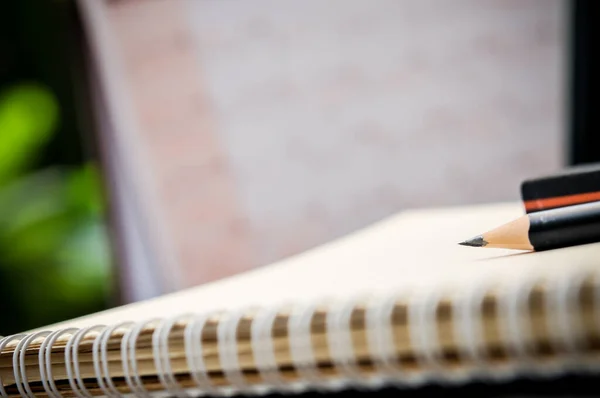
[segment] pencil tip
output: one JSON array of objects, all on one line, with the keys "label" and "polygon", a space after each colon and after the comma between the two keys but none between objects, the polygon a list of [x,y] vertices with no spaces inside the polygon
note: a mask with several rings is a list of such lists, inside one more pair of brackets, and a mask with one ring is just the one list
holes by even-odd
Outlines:
[{"label": "pencil tip", "polygon": [[489,242],[485,241],[481,235],[472,238],[459,243],[459,245],[474,247],[483,247],[487,245],[488,243]]}]

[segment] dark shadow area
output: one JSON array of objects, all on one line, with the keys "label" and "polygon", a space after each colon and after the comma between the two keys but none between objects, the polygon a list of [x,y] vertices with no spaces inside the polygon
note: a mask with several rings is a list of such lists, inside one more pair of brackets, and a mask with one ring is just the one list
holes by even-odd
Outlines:
[{"label": "dark shadow area", "polygon": [[[323,394],[314,392],[297,395],[298,397],[307,398],[319,397],[324,395],[348,398],[355,398],[379,395],[394,397],[421,398],[452,397],[507,398],[534,398],[596,397],[600,395],[600,386],[598,377],[572,375],[559,378],[542,380],[519,379],[509,383],[472,383],[467,385],[452,387],[445,385],[432,385],[420,388],[387,388],[377,391],[366,391],[350,390],[329,394]],[[286,395],[271,394],[267,396],[272,398],[288,396]]]},{"label": "dark shadow area", "polygon": [[598,110],[600,103],[600,60],[598,56],[599,46],[598,40],[600,29],[598,22],[600,15],[600,3],[593,0],[571,0],[571,44],[569,64],[570,74],[570,93],[571,97],[570,110],[570,135],[569,140],[571,144],[570,157],[570,164],[581,164],[595,162],[600,162],[600,114]]}]

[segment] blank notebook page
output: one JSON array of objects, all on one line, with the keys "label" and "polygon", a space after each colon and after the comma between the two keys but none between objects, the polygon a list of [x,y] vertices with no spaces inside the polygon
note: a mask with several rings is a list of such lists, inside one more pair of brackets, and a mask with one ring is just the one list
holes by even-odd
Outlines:
[{"label": "blank notebook page", "polygon": [[476,206],[412,211],[403,212],[343,238],[280,262],[213,283],[81,318],[50,327],[52,329],[69,326],[80,327],[170,316],[192,312],[197,313],[256,306],[271,306],[331,298],[344,300],[363,295],[437,288],[451,289],[459,293],[482,283],[516,283],[528,277],[548,276],[554,278],[597,269],[600,262],[600,243],[544,252],[534,253],[495,249],[474,248],[459,246],[458,242],[486,231],[522,215],[523,211],[519,203]]}]

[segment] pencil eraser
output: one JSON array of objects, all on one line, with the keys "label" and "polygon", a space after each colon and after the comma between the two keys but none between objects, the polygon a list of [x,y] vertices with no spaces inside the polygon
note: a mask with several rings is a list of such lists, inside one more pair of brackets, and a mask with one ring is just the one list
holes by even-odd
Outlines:
[{"label": "pencil eraser", "polygon": [[556,208],[595,201],[600,201],[600,163],[594,163],[581,166],[571,167],[554,174],[531,179],[524,181],[521,186],[521,196],[527,213]]}]

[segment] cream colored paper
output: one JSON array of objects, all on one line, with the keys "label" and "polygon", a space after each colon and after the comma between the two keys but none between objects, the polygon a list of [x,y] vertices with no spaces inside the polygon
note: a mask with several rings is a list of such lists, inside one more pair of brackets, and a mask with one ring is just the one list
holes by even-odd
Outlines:
[{"label": "cream colored paper", "polygon": [[532,253],[494,249],[482,249],[459,246],[457,242],[521,215],[523,210],[519,204],[498,204],[456,208],[406,211],[353,234],[286,260],[226,279],[151,300],[130,305],[45,328],[52,329],[75,326],[80,327],[171,316],[191,312],[197,313],[254,306],[266,306],[331,298],[348,299],[358,295],[393,292],[435,287],[468,290],[476,284],[487,282],[516,282],[531,276],[567,276],[582,271],[597,269],[600,264],[600,243],[538,253]]}]

